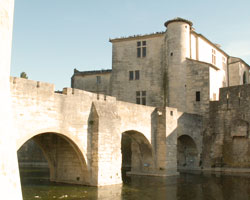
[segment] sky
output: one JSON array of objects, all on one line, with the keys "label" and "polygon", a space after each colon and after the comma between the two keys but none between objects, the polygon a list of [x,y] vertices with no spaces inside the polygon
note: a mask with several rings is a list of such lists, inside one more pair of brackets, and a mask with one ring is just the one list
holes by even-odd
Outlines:
[{"label": "sky", "polygon": [[207,1],[203,0],[106,0],[15,0],[15,7],[12,50],[11,72],[11,76],[19,77],[21,72],[26,72],[29,79],[46,82],[54,83],[56,90],[61,90],[65,87],[70,87],[70,83],[74,68],[80,71],[108,69],[112,69],[112,45],[108,40],[112,38],[165,31],[164,23],[168,20],[178,17],[184,18],[193,22],[193,26],[197,32],[203,35],[213,42],[221,45],[221,48],[230,55],[242,58],[245,61],[250,64],[250,0],[211,0]]}]

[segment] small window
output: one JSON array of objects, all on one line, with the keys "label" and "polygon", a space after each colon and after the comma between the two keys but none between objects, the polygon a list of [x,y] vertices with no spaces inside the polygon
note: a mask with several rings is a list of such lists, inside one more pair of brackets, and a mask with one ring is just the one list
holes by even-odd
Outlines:
[{"label": "small window", "polygon": [[142,55],[144,57],[146,57],[146,47],[143,47],[142,50],[143,50]]},{"label": "small window", "polygon": [[147,45],[146,41],[138,41],[137,44],[137,56],[138,58],[145,57],[146,57],[147,52],[146,51],[146,43]]},{"label": "small window", "polygon": [[140,104],[140,98],[136,98],[136,104]]},{"label": "small window", "polygon": [[140,91],[136,91],[136,104],[140,104]]},{"label": "small window", "polygon": [[142,105],[146,105],[146,97],[142,97]]},{"label": "small window", "polygon": [[135,72],[135,80],[139,80],[140,78],[140,72],[141,71],[137,70]]},{"label": "small window", "polygon": [[196,91],[196,101],[200,101],[200,91]]},{"label": "small window", "polygon": [[137,48],[137,56],[138,58],[141,57],[141,48]]},{"label": "small window", "polygon": [[146,91],[136,91],[136,103],[139,104],[146,105]]},{"label": "small window", "polygon": [[129,71],[129,80],[133,80],[134,78],[134,72],[133,71]]},{"label": "small window", "polygon": [[141,98],[142,102],[142,105],[146,105],[146,91],[143,91],[141,92],[142,96],[142,100]]},{"label": "small window", "polygon": [[244,72],[243,75],[243,84],[247,84],[246,72]]},{"label": "small window", "polygon": [[102,83],[101,82],[101,77],[100,76],[96,76],[97,85],[98,84]]}]

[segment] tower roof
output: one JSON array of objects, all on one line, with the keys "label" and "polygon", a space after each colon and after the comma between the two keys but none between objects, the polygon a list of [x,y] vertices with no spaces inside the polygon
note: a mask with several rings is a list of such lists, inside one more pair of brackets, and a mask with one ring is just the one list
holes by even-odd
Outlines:
[{"label": "tower roof", "polygon": [[173,22],[183,22],[188,23],[191,27],[193,24],[191,21],[178,17],[176,18],[175,18],[171,20],[167,20],[169,21],[165,22],[164,26],[165,25],[167,28],[168,24],[169,24]]}]

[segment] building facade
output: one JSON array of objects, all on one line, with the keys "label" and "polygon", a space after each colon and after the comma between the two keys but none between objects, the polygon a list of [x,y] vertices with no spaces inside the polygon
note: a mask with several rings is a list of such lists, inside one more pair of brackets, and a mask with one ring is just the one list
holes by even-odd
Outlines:
[{"label": "building facade", "polygon": [[[221,139],[222,134],[217,135],[218,130],[214,132],[213,125],[214,112],[219,112],[213,107],[219,103],[220,94],[221,88],[229,89],[232,86],[237,86],[250,83],[249,74],[250,66],[241,59],[228,55],[219,45],[212,42],[201,34],[197,33],[193,27],[192,22],[181,18],[176,18],[165,23],[166,31],[152,34],[135,36],[122,38],[111,39],[112,47],[112,70],[104,71],[80,72],[75,70],[72,79],[72,88],[76,88],[98,93],[101,87],[108,88],[101,91],[108,95],[116,97],[117,100],[154,107],[168,107],[177,109],[177,125],[176,130],[177,140],[172,144],[177,146],[177,164],[179,169],[197,169],[214,167],[223,165],[224,154],[222,150],[224,143]],[[228,167],[233,166],[229,164]]]},{"label": "building facade", "polygon": [[[181,111],[196,114],[204,114],[208,111],[209,101],[216,101],[219,97],[219,88],[235,85],[239,85],[249,83],[249,65],[245,63],[242,59],[230,56],[221,49],[219,45],[213,43],[205,37],[194,30],[192,22],[181,18],[176,18],[165,23],[166,31],[158,33],[121,38],[111,39],[112,47],[112,70],[105,71],[81,72],[75,70],[72,79],[72,87],[89,91],[105,93],[123,101],[151,106],[165,106],[174,107]],[[101,92],[100,88],[105,88]]]}]

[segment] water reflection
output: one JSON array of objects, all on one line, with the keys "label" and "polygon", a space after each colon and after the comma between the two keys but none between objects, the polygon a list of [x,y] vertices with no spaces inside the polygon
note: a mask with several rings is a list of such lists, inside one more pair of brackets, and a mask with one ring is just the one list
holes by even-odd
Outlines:
[{"label": "water reflection", "polygon": [[73,185],[50,183],[47,176],[49,172],[47,169],[25,170],[21,169],[22,185],[24,200],[38,199],[49,200],[56,199],[79,200],[139,200],[203,200],[201,199],[212,200],[214,199],[219,200],[243,200],[250,199],[250,175],[234,175],[234,176],[215,174],[181,174],[175,177],[169,177],[165,178],[159,177],[151,177],[133,176],[126,179],[124,185],[119,185],[100,187],[101,188]]}]

